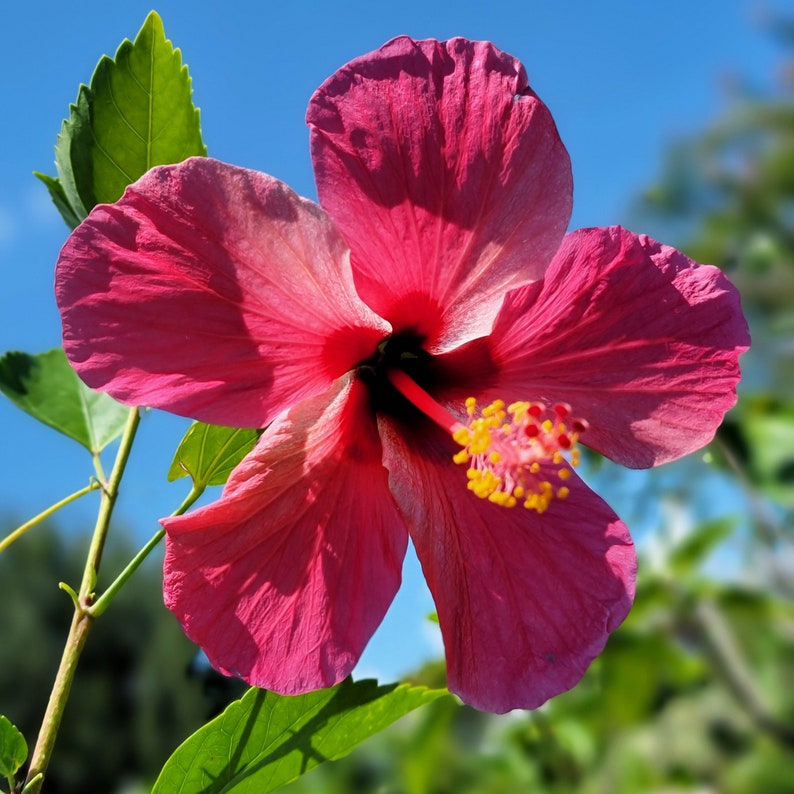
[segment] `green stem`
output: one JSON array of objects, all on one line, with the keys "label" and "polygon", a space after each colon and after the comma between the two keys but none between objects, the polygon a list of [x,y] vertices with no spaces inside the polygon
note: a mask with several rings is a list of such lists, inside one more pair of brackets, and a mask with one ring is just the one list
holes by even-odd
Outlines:
[{"label": "green stem", "polygon": [[97,478],[100,482],[104,483],[107,479],[104,472],[101,461],[100,454],[97,452],[92,452],[92,459]]},{"label": "green stem", "polygon": [[700,601],[694,612],[695,617],[702,629],[707,651],[717,673],[721,675],[730,690],[752,719],[760,729],[770,735],[782,745],[790,749],[794,749],[794,727],[778,719],[768,708],[761,693],[756,685],[746,660],[741,652],[728,624],[720,613],[715,603],[708,599]]},{"label": "green stem", "polygon": [[[145,559],[163,538],[165,531],[160,528],[141,549],[111,584],[87,611],[94,618],[99,617],[107,608],[119,590]],[[172,516],[181,515],[199,498],[205,489],[205,486],[194,484],[193,488],[178,509],[173,512]]]},{"label": "green stem", "polygon": [[125,469],[140,419],[138,408],[132,408],[129,413],[113,469],[104,491],[94,532],[92,537],[79,594],[81,601],[87,607],[92,601],[97,575],[113,509],[117,498],[119,485]]},{"label": "green stem", "polygon": [[30,529],[53,514],[58,510],[88,493],[101,487],[99,482],[93,480],[89,485],[64,498],[25,523],[5,537],[0,543],[0,551],[4,550]]},{"label": "green stem", "polygon": [[93,600],[97,573],[121,479],[127,463],[139,421],[138,408],[132,408],[129,414],[109,480],[103,486],[102,497],[92,538],[70,630],[36,744],[32,754],[25,787],[26,792],[36,794],[40,791],[51,756],[79,659],[94,618],[88,610]]},{"label": "green stem", "polygon": [[[32,755],[26,783],[34,784],[29,787],[31,794],[38,794],[50,759],[79,658],[84,646],[93,619],[87,613],[75,610],[67,639],[38,739]],[[38,776],[38,786],[32,780]]]}]

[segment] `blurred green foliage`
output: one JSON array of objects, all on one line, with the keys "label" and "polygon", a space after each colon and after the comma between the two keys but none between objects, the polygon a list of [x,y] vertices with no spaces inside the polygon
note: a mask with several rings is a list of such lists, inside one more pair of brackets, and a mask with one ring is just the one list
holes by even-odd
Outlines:
[{"label": "blurred green foliage", "polygon": [[[794,506],[794,60],[786,60],[781,66],[779,83],[771,92],[748,86],[739,88],[731,109],[724,119],[696,139],[681,142],[670,151],[662,179],[643,198],[640,223],[650,222],[663,233],[673,232],[680,247],[696,260],[716,264],[725,270],[740,290],[753,341],[752,351],[743,358],[742,401],[719,432],[727,462],[740,478],[749,478],[753,486],[790,509]],[[781,39],[792,22],[780,19],[775,29]],[[794,41],[785,40],[794,52]]]}]

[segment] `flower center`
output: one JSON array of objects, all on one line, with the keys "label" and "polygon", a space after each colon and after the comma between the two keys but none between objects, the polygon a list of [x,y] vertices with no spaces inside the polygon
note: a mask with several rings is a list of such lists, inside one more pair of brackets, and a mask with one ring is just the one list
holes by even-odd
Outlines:
[{"label": "flower center", "polygon": [[478,411],[475,398],[466,399],[467,417],[465,423],[458,420],[402,371],[395,369],[387,373],[388,379],[410,402],[448,432],[462,449],[452,457],[455,463],[467,465],[468,488],[477,496],[508,508],[520,503],[526,508],[543,513],[554,499],[565,499],[569,493],[566,481],[579,461],[578,438],[588,427],[584,420],[573,417],[570,406],[560,403],[549,408],[541,402],[515,402],[506,406],[502,400],[496,400]]}]

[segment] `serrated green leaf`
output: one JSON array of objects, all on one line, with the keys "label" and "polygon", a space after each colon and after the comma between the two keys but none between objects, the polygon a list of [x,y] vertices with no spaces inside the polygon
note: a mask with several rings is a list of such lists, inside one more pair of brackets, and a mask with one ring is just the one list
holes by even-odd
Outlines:
[{"label": "serrated green leaf", "polygon": [[446,690],[433,690],[404,684],[379,686],[375,680],[355,682],[347,679],[335,687],[297,696],[281,696],[262,690],[253,689],[183,743],[166,763],[153,789],[153,794],[215,794],[231,792],[238,794],[267,794],[293,780],[323,762],[343,757],[364,740],[416,708],[446,695]]},{"label": "serrated green leaf", "polygon": [[0,714],[0,775],[9,779],[13,777],[27,758],[28,750],[27,744],[21,732],[5,717]]},{"label": "serrated green leaf", "polygon": [[168,473],[168,480],[173,481],[181,477],[189,475],[197,486],[218,485],[224,484],[231,472],[253,448],[259,437],[260,431],[248,429],[239,429],[194,422],[180,442]]},{"label": "serrated green leaf", "polygon": [[55,162],[61,190],[75,218],[82,221],[97,202],[94,198],[92,159],[91,154],[92,136],[89,105],[90,97],[89,89],[84,85],[80,85],[76,102],[70,106],[70,117],[62,122],[61,129],[56,141],[55,152]]},{"label": "serrated green leaf", "polygon": [[83,384],[68,362],[62,349],[58,348],[35,356],[20,352],[9,352],[0,357],[0,390],[20,408],[37,419],[80,443],[93,453],[98,453],[110,442],[122,434],[130,410],[119,404],[107,395],[95,392]]},{"label": "serrated green leaf", "polygon": [[55,206],[70,229],[74,229],[80,222],[82,218],[77,215],[72,207],[61,183],[59,179],[47,175],[39,172],[34,172],[34,176],[41,180],[45,185]]},{"label": "serrated green leaf", "polygon": [[[95,204],[115,202],[128,186],[153,166],[180,162],[190,156],[207,154],[201,136],[198,108],[193,105],[191,83],[186,66],[182,65],[180,52],[166,39],[161,18],[151,11],[134,42],[124,39],[113,59],[105,56],[98,63],[89,86],[81,85],[75,104],[70,105],[70,117],[64,121],[55,147],[59,192],[66,200],[69,212],[65,213],[55,201],[70,226],[72,215],[81,221]],[[52,183],[46,183],[54,199]]]}]

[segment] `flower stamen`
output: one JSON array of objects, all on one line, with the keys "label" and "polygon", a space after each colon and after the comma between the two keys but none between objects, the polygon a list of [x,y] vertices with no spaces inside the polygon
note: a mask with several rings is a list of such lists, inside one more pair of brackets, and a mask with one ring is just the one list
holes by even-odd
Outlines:
[{"label": "flower stamen", "polygon": [[548,407],[543,403],[520,401],[507,405],[501,400],[495,400],[478,412],[476,398],[470,397],[465,401],[466,419],[462,423],[402,371],[395,369],[388,372],[388,379],[411,403],[448,432],[462,448],[452,458],[457,465],[467,464],[467,487],[474,495],[504,507],[513,507],[520,503],[526,508],[543,514],[554,499],[566,499],[570,492],[566,484],[579,462],[578,438],[587,428],[586,420],[573,417],[571,407],[563,402]]},{"label": "flower stamen", "polygon": [[549,409],[541,402],[517,402],[507,405],[499,399],[486,406],[478,413],[475,398],[466,400],[467,423],[453,433],[453,439],[464,448],[452,457],[457,464],[467,464],[468,488],[477,496],[506,507],[522,503],[525,508],[543,513],[554,499],[566,499],[570,489],[565,485],[579,461],[578,438],[586,428],[585,421],[571,417],[571,408],[566,404],[558,404]]}]

